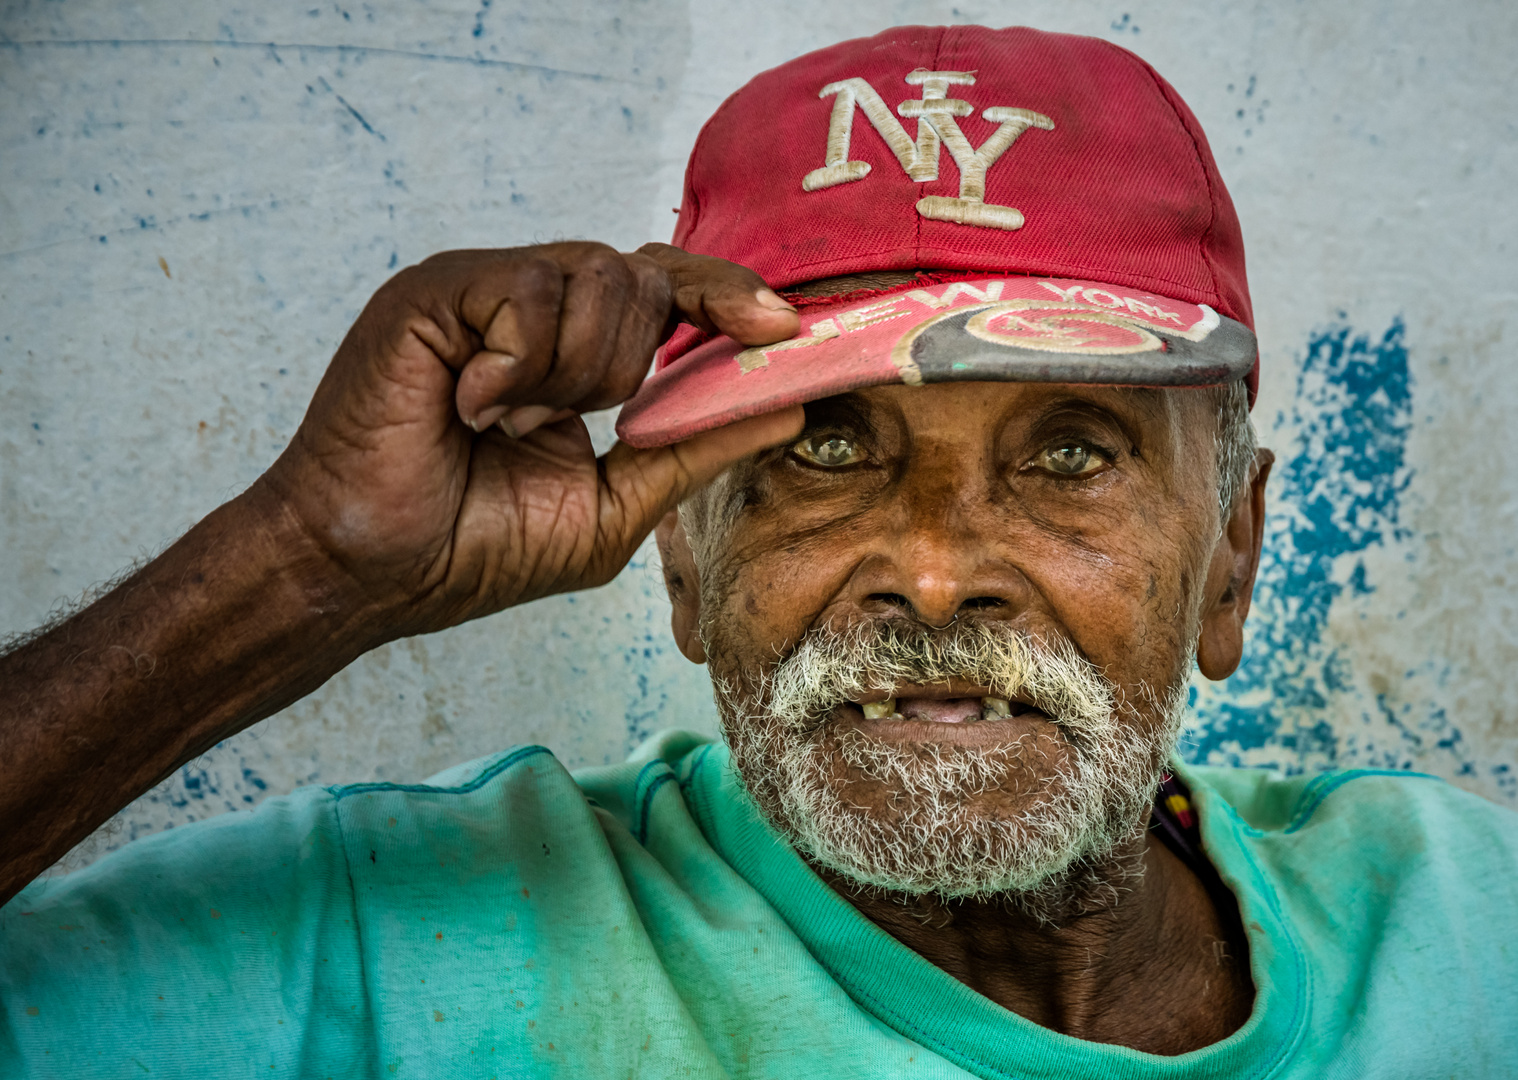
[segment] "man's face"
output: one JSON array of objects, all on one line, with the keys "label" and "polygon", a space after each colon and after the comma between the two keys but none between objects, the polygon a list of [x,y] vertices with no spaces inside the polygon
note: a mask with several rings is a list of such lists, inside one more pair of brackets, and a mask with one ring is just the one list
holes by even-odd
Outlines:
[{"label": "man's face", "polygon": [[764,811],[817,862],[867,884],[954,896],[1032,890],[1096,869],[1141,828],[1156,781],[1176,738],[1183,692],[1198,639],[1239,568],[1219,530],[1215,415],[1205,392],[1019,383],[959,383],[873,388],[811,404],[802,438],[734,470],[709,497],[708,523],[697,538],[700,646],[711,669],[736,763]]}]

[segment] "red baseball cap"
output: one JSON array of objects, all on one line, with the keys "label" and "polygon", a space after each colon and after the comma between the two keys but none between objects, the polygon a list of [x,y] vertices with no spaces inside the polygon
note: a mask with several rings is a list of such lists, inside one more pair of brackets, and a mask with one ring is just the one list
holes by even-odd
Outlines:
[{"label": "red baseball cap", "polygon": [[655,372],[623,407],[616,430],[633,447],[664,445],[733,421],[869,385],[966,380],[1007,380],[1161,386],[1217,385],[1246,379],[1253,404],[1259,368],[1238,219],[1199,124],[1174,90],[1136,55],[1102,40],[1022,28],[903,27],[813,52],[758,76],[726,100],[701,131],[689,163],[674,244],[752,267],[776,290],[819,279],[885,269],[923,271],[898,287],[820,298],[789,297],[802,312],[799,336],[758,349],[683,326],[660,351]]}]

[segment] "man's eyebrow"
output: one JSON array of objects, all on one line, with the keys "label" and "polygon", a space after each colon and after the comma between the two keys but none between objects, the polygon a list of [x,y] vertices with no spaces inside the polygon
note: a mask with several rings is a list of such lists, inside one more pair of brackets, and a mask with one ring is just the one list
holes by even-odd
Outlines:
[{"label": "man's eyebrow", "polygon": [[822,399],[804,404],[805,418],[804,432],[834,425],[861,431],[871,430],[871,408],[857,394],[849,393]]},{"label": "man's eyebrow", "polygon": [[1065,405],[1081,405],[1109,412],[1124,410],[1151,417],[1161,415],[1166,411],[1166,392],[1171,388],[1142,386],[1111,386],[1100,385],[1090,387],[1087,393],[1071,392],[1061,396],[1059,403]]},{"label": "man's eyebrow", "polygon": [[1116,428],[1135,451],[1145,443],[1145,426],[1164,417],[1166,412],[1163,388],[1125,387],[1118,396],[1107,393],[1084,394],[1078,393],[1062,394],[1043,403],[1030,422],[1035,428],[1064,418],[1083,417],[1108,424]]}]

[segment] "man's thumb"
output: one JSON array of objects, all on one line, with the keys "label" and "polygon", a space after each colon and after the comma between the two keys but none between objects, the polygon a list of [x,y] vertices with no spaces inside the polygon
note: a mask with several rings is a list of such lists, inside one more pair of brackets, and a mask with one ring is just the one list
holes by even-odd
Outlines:
[{"label": "man's thumb", "polygon": [[639,249],[639,254],[655,261],[669,276],[676,316],[709,332],[724,334],[748,346],[767,344],[793,337],[799,330],[799,317],[795,308],[767,286],[764,280],[753,270],[719,258],[689,253],[667,244],[649,243]]},{"label": "man's thumb", "polygon": [[619,539],[622,549],[630,552],[668,511],[740,459],[798,436],[804,424],[804,410],[798,405],[726,425],[670,446],[637,450],[619,441],[604,458],[605,491],[603,497],[602,534]]}]

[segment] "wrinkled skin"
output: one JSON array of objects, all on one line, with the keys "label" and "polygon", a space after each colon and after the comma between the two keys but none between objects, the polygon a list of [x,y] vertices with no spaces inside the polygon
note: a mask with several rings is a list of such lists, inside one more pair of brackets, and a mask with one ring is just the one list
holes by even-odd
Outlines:
[{"label": "wrinkled skin", "polygon": [[[1268,452],[1261,452],[1250,488],[1219,535],[1212,418],[1200,391],[1001,383],[869,388],[807,407],[807,426],[793,449],[768,450],[734,472],[746,505],[708,565],[699,567],[673,514],[659,528],[679,644],[689,659],[710,664],[714,675],[742,682],[783,655],[809,627],[870,617],[910,618],[938,627],[957,617],[1007,621],[1045,640],[1066,639],[1117,683],[1139,726],[1159,720],[1146,688],[1169,688],[1189,670],[1193,640],[1202,673],[1220,679],[1237,667],[1259,548]],[[825,873],[865,914],[959,979],[1025,1016],[1071,1035],[1163,1053],[1183,1052],[1221,1039],[1246,1020],[1253,995],[1236,911],[1213,904],[1193,874],[1159,843],[1132,854],[1146,865],[1144,880],[1120,904],[1052,930],[1030,924],[996,905],[880,897]],[[857,704],[843,704],[833,719],[888,739],[992,746],[1034,728],[1044,752],[1026,755],[1027,781],[978,796],[988,811],[1010,815],[1065,763],[1057,729],[1045,719],[1020,717],[971,725],[866,719]],[[1101,449],[1107,458],[1075,477],[1050,471],[1046,452],[1073,444]],[[858,461],[832,469],[804,460],[814,438],[842,437],[857,449]],[[848,798],[886,813],[891,792],[855,783]]]},{"label": "wrinkled skin", "polygon": [[446,251],[398,274],[376,293],[340,347],[295,438],[255,487],[350,583],[363,604],[381,609],[385,636],[436,630],[545,595],[602,584],[616,575],[675,493],[703,483],[714,469],[788,425],[783,415],[650,452],[619,445],[598,462],[578,414],[617,405],[640,386],[656,347],[678,319],[764,343],[795,332],[797,317],[753,272],[656,243],[627,255],[596,243],[566,242],[510,251]]}]

